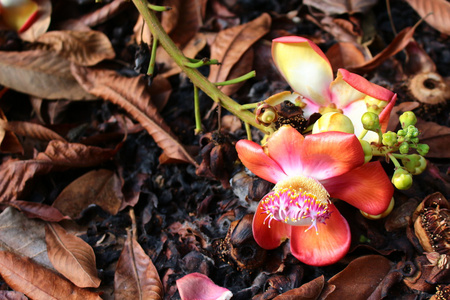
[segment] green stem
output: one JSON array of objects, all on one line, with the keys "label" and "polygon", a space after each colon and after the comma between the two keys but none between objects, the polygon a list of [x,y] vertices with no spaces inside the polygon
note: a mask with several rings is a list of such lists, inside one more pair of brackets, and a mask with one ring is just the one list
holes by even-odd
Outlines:
[{"label": "green stem", "polygon": [[[213,84],[216,86],[224,86],[234,84],[247,80],[256,76],[256,72],[254,71],[252,71],[248,73],[239,77],[225,81],[221,82],[217,82]],[[241,108],[242,110],[242,107]]]},{"label": "green stem", "polygon": [[396,170],[398,168],[401,168],[401,165],[392,153],[388,153],[387,155],[391,161],[392,161],[395,166]]},{"label": "green stem", "polygon": [[201,132],[202,130],[201,115],[200,111],[199,98],[199,92],[197,86],[194,85],[194,106],[195,122],[196,126],[195,130],[195,134],[197,134]]},{"label": "green stem", "polygon": [[251,141],[252,139],[251,129],[249,124],[248,123],[244,123],[245,125],[245,127],[247,135],[247,139]]},{"label": "green stem", "polygon": [[143,17],[153,36],[157,37],[160,44],[185,74],[189,77],[193,84],[203,91],[214,101],[220,104],[224,108],[241,119],[244,122],[246,122],[265,133],[270,133],[270,129],[257,123],[254,114],[246,110],[242,110],[240,105],[232,99],[223,93],[212,83],[206,78],[196,69],[190,68],[185,65],[190,60],[185,57],[181,51],[174,43],[164,30],[154,12],[147,7],[147,0],[132,0],[139,12]]},{"label": "green stem", "polygon": [[172,8],[168,6],[160,6],[151,4],[147,4],[148,8],[154,11],[161,12],[171,10]]},{"label": "green stem", "polygon": [[156,51],[158,43],[158,41],[157,37],[153,37],[153,42],[151,51],[151,55],[148,70],[146,75],[153,76],[154,69],[155,65],[156,57]]},{"label": "green stem", "polygon": [[368,132],[368,130],[364,129],[363,130],[359,136],[358,139],[361,140],[363,139]]}]

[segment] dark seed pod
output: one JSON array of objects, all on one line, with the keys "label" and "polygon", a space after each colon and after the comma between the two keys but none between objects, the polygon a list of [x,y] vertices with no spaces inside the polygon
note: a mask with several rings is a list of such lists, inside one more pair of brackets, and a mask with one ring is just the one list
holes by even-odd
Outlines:
[{"label": "dark seed pod", "polygon": [[276,106],[275,107],[278,112],[278,118],[275,124],[276,129],[277,129],[284,125],[290,125],[294,128],[301,132],[302,132],[306,129],[308,121],[303,115],[303,109],[288,101],[284,101],[284,102]]}]

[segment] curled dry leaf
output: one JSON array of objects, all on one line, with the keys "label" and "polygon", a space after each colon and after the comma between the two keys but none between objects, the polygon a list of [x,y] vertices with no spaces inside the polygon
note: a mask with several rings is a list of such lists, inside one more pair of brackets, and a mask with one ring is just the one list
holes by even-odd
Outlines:
[{"label": "curled dry leaf", "polygon": [[0,251],[0,274],[5,282],[13,289],[23,293],[32,299],[37,300],[59,299],[84,300],[101,300],[98,294],[75,286],[70,282],[62,278],[52,271],[36,263],[27,257],[22,257],[10,252]]},{"label": "curled dry leaf", "polygon": [[[0,127],[0,151],[3,153],[18,153],[23,154],[24,152],[22,145],[15,134],[1,126]],[[8,122],[6,117],[1,109],[0,110],[0,122],[2,123],[6,123]]]},{"label": "curled dry leaf", "polygon": [[57,209],[51,206],[46,205],[41,203],[24,201],[20,200],[14,200],[10,202],[9,201],[9,205],[16,208],[29,218],[37,218],[45,221],[52,222],[59,222],[66,219],[70,219],[69,217],[65,216]]},{"label": "curled dry leaf", "polygon": [[11,251],[30,258],[47,268],[54,269],[48,257],[46,247],[44,222],[36,219],[29,219],[12,207],[7,207],[0,215],[0,251]]},{"label": "curled dry leaf", "polygon": [[383,256],[377,255],[368,255],[366,256],[359,257],[351,262],[345,269],[334,276],[327,282],[330,284],[336,286],[335,290],[325,299],[330,300],[340,300],[344,299],[361,300],[365,300],[369,298],[386,275],[391,270],[391,262]]},{"label": "curled dry leaf", "polygon": [[[222,65],[212,65],[208,79],[212,82],[220,82],[230,79],[230,73],[233,68],[237,68],[237,63],[248,64],[249,56],[246,60],[242,59],[244,55],[251,46],[269,31],[271,23],[271,17],[265,13],[259,17],[248,23],[227,29],[219,32],[211,46],[211,58],[219,60]],[[245,75],[243,74],[233,74],[233,76],[239,75]],[[226,93],[226,89],[221,90]]]},{"label": "curled dry leaf", "polygon": [[194,159],[186,150],[171,131],[169,127],[164,121],[157,111],[156,107],[152,104],[150,94],[146,88],[146,84],[141,77],[128,78],[120,75],[113,71],[105,70],[96,70],[74,65],[72,65],[72,72],[79,82],[88,92],[118,105],[128,112],[132,116],[146,129],[156,142],[163,150],[165,156],[174,161],[191,163],[197,165]]},{"label": "curled dry leaf", "polygon": [[126,7],[132,5],[126,0],[115,0],[111,2],[106,4],[97,10],[91,13],[85,15],[78,19],[77,21],[82,23],[87,26],[92,27],[101,24],[115,16],[117,14],[123,11]]},{"label": "curled dry leaf", "polygon": [[24,40],[28,41],[33,42],[40,36],[46,32],[49,26],[51,21],[52,5],[51,0],[34,0],[38,5],[37,18],[29,28],[25,31],[20,34],[20,37]]},{"label": "curled dry leaf", "polygon": [[443,158],[450,158],[450,153],[448,150],[448,145],[450,145],[450,128],[446,126],[442,126],[436,123],[432,122],[426,122],[418,119],[416,126],[420,131],[419,137],[421,142],[429,145],[430,149],[426,156],[428,157]]},{"label": "curled dry leaf", "polygon": [[416,11],[422,18],[426,17],[425,20],[427,23],[439,31],[445,34],[450,35],[450,3],[445,0],[406,0],[407,3],[413,7]]},{"label": "curled dry leaf", "polygon": [[162,300],[164,290],[157,271],[151,260],[136,240],[131,235],[130,231],[117,264],[114,281],[115,293],[115,299],[137,299]]},{"label": "curled dry leaf", "polygon": [[346,13],[350,14],[359,13],[357,12],[365,13],[369,11],[379,0],[304,0],[303,4],[312,6],[324,12],[329,15],[338,14],[342,14]]},{"label": "curled dry leaf", "polygon": [[343,68],[347,69],[353,66],[365,64],[365,59],[364,55],[358,47],[354,43],[346,42],[339,42],[331,46],[326,53],[326,55],[330,62],[333,68],[333,72],[338,70],[336,69]]},{"label": "curled dry leaf", "polygon": [[95,204],[99,206],[104,210],[113,215],[117,213],[123,201],[123,196],[121,191],[122,183],[119,177],[112,171],[104,169],[89,172],[75,180],[62,191],[52,205],[60,211],[74,219],[81,217],[82,211],[92,204]]},{"label": "curled dry leaf", "polygon": [[93,249],[84,241],[80,238],[66,232],[63,227],[56,223],[47,223],[45,227],[47,248],[47,252],[50,260],[55,269],[77,286],[82,288],[93,287],[95,288],[99,286],[101,281],[97,276],[96,261]]},{"label": "curled dry leaf", "polygon": [[20,198],[30,180],[36,176],[46,174],[52,171],[60,171],[72,168],[95,166],[110,159],[117,151],[113,149],[106,149],[74,143],[67,143],[60,141],[51,141],[44,152],[39,153],[35,159],[21,161],[12,159],[3,163],[0,167],[0,202],[8,202]]},{"label": "curled dry leaf", "polygon": [[14,291],[9,291],[3,290],[1,291],[0,292],[0,299],[9,300],[28,300],[28,298],[22,293]]},{"label": "curled dry leaf", "polygon": [[20,92],[41,98],[52,99],[87,100],[92,100],[97,98],[84,90],[75,79],[70,71],[70,61],[58,56],[51,52],[40,50],[31,50],[33,51],[13,52],[0,52],[0,84]]},{"label": "curled dry leaf", "polygon": [[25,136],[41,140],[47,141],[56,140],[65,141],[65,139],[55,132],[39,124],[21,121],[5,121],[0,118],[0,127],[4,129],[12,132],[18,135]]},{"label": "curled dry leaf", "polygon": [[275,300],[316,300],[319,296],[324,288],[325,282],[324,276],[323,275],[309,282],[304,284],[298,288],[293,289],[278,296],[273,299]]},{"label": "curled dry leaf", "polygon": [[73,31],[67,30],[65,31],[51,31],[44,34],[38,38],[39,48],[43,48],[69,60],[77,64],[85,66],[92,66],[105,59],[114,59],[115,53],[109,38],[102,32],[92,30],[90,31]]}]

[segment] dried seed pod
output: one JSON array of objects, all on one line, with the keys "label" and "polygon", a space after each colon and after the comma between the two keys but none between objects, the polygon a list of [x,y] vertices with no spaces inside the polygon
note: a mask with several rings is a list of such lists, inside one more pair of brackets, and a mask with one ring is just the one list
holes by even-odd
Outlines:
[{"label": "dried seed pod", "polygon": [[275,124],[276,129],[277,129],[284,125],[290,125],[294,128],[298,130],[299,132],[303,132],[306,128],[308,121],[303,115],[303,111],[301,107],[296,105],[289,101],[285,101],[280,104],[275,106],[278,113],[278,118]]},{"label": "dried seed pod", "polygon": [[411,78],[408,84],[408,89],[412,96],[420,102],[427,104],[435,105],[444,102],[450,98],[450,83],[437,73],[433,72],[423,72],[415,75]]},{"label": "dried seed pod", "polygon": [[437,252],[441,254],[450,254],[450,205],[446,199],[439,192],[426,197],[417,208],[413,215],[414,229],[415,234],[424,250],[427,252]]},{"label": "dried seed pod", "polygon": [[232,222],[226,237],[222,244],[222,258],[226,260],[231,265],[241,269],[251,270],[260,267],[265,261],[267,254],[266,250],[260,247],[253,238],[252,227],[253,214],[248,214],[240,220]]}]

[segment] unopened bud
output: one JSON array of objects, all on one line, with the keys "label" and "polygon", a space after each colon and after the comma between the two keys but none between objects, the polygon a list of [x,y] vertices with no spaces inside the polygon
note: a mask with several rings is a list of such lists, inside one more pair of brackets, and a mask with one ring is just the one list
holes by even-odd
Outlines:
[{"label": "unopened bud", "polygon": [[412,185],[413,179],[411,173],[409,173],[406,169],[402,168],[399,168],[395,171],[391,181],[397,189],[401,190],[405,190],[409,189]]},{"label": "unopened bud", "polygon": [[360,140],[360,142],[362,146],[364,153],[364,163],[366,163],[370,161],[372,159],[373,155],[373,151],[371,146],[368,142],[364,140]]},{"label": "unopened bud", "polygon": [[403,165],[412,175],[416,175],[420,174],[426,169],[427,163],[424,157],[420,155],[416,154],[412,154],[404,157],[402,160]]},{"label": "unopened bud", "polygon": [[372,220],[375,220],[383,218],[389,215],[392,211],[394,207],[395,203],[394,198],[392,197],[388,207],[384,212],[378,215],[373,215],[363,212],[365,211],[360,210],[361,214],[365,217]]},{"label": "unopened bud", "polygon": [[423,156],[425,156],[429,151],[430,147],[426,144],[418,144],[416,149],[419,154]]},{"label": "unopened bud", "polygon": [[397,135],[395,132],[389,131],[382,135],[382,141],[383,145],[389,146],[390,147],[394,146],[397,142]]},{"label": "unopened bud", "polygon": [[404,112],[399,118],[402,128],[404,128],[404,129],[411,125],[415,125],[417,123],[417,119],[415,115],[412,111],[406,111],[408,112]]},{"label": "unopened bud", "polygon": [[312,132],[313,134],[321,132],[332,131],[337,131],[349,133],[354,134],[354,127],[352,121],[346,116],[340,113],[336,112],[329,112],[322,115],[314,124]]},{"label": "unopened bud", "polygon": [[365,113],[364,113],[361,119],[364,129],[372,131],[376,131],[380,129],[380,126],[379,119],[378,115],[372,112],[367,112]]}]

